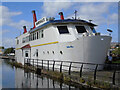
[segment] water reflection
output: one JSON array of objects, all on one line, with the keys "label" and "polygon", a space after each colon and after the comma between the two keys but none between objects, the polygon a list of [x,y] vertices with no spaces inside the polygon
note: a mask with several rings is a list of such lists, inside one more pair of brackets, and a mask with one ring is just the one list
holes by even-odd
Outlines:
[{"label": "water reflection", "polygon": [[2,62],[2,88],[15,88],[15,68],[8,64],[3,61],[5,60],[1,60]]},{"label": "water reflection", "polygon": [[[49,78],[44,75],[39,75],[32,72],[26,71],[22,69],[13,67],[12,66],[8,64],[3,61],[2,64],[2,88],[45,88],[49,89],[52,88],[53,90],[57,88],[61,88],[59,89],[62,90],[62,88],[67,88],[69,90],[72,88],[74,88],[74,87],[58,82],[53,80]],[[76,90],[78,88],[74,89]]]},{"label": "water reflection", "polygon": [[34,73],[21,70],[22,69],[17,69],[16,72],[16,88],[69,88],[69,86],[55,81],[42,75],[38,75]]}]

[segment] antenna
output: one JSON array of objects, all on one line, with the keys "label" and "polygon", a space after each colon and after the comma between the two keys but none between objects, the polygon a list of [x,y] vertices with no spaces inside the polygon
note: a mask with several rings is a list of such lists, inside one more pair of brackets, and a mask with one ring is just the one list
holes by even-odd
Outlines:
[{"label": "antenna", "polygon": [[75,15],[75,19],[76,21],[76,17],[77,11],[76,9],[74,13]]}]

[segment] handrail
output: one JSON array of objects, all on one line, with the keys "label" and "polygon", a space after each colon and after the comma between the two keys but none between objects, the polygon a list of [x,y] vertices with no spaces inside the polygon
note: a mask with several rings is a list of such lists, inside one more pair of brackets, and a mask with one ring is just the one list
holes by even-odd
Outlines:
[{"label": "handrail", "polygon": [[[48,71],[50,70],[55,71],[55,69],[59,71],[61,73],[65,71],[66,71],[69,76],[73,76],[73,74],[71,73],[75,72],[71,70],[75,69],[79,70],[76,72],[79,73],[78,75],[80,78],[87,77],[83,75],[84,73],[83,71],[85,70],[93,73],[91,73],[91,74],[89,73],[90,76],[92,74],[93,76],[93,78],[94,82],[99,75],[97,75],[97,74],[99,70],[98,71],[99,66],[110,66],[115,70],[111,71],[112,73],[112,78],[111,76],[112,81],[112,85],[113,83],[115,86],[116,82],[116,73],[120,73],[118,70],[117,72],[118,68],[120,71],[120,65],[116,64],[95,64],[91,63],[75,62],[69,61],[65,60],[67,61],[59,60],[50,60],[36,59],[24,58],[24,66],[25,64],[29,65],[33,65],[33,67],[36,67],[36,65],[38,69],[39,68],[44,69],[44,68],[48,70]],[[88,67],[90,66],[93,68]],[[108,78],[110,78],[109,75]],[[77,65],[79,66],[76,66]]]}]

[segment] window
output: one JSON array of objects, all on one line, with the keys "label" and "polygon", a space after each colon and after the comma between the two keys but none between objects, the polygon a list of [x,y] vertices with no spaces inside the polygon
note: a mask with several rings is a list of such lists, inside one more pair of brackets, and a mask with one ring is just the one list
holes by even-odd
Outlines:
[{"label": "window", "polygon": [[44,54],[45,54],[44,50],[43,53]]},{"label": "window", "polygon": [[29,41],[32,41],[30,40],[31,38],[29,34],[29,36]]},{"label": "window", "polygon": [[19,44],[19,40],[17,40],[17,44]]},{"label": "window", "polygon": [[27,36],[25,42],[28,42],[29,40],[29,36]]},{"label": "window", "polygon": [[78,33],[82,33],[86,32],[86,30],[84,26],[75,26],[77,30]]},{"label": "window", "polygon": [[36,40],[36,33],[34,33],[34,40]]},{"label": "window", "polygon": [[61,54],[64,54],[62,53],[64,52],[60,51]]},{"label": "window", "polygon": [[43,30],[41,30],[41,38],[43,38],[44,37]]},{"label": "window", "polygon": [[23,38],[22,41],[22,43],[25,43],[25,38]]},{"label": "window", "polygon": [[60,34],[69,34],[69,32],[67,26],[57,26],[58,30]]},{"label": "window", "polygon": [[54,51],[51,52],[54,54]]},{"label": "window", "polygon": [[39,35],[37,31],[37,38],[37,40],[39,36],[38,35]]},{"label": "window", "polygon": [[49,51],[46,52],[49,54]]},{"label": "window", "polygon": [[39,38],[43,38],[44,37],[43,30],[39,30],[39,35],[38,33]]},{"label": "window", "polygon": [[36,57],[38,57],[38,49],[36,49]]},{"label": "window", "polygon": [[96,31],[94,27],[90,27],[93,33],[96,33]]},{"label": "window", "polygon": [[28,57],[28,51],[25,51],[25,57]]},{"label": "window", "polygon": [[31,33],[31,42],[33,40],[32,35]]},{"label": "window", "polygon": [[33,34],[33,41],[34,39],[34,32]]}]

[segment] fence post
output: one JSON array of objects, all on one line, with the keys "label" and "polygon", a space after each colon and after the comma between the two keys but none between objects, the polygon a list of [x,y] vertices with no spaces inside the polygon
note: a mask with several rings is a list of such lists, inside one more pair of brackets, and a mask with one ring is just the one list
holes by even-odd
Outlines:
[{"label": "fence post", "polygon": [[80,77],[82,77],[82,74],[83,62],[80,69]]},{"label": "fence post", "polygon": [[60,69],[60,73],[62,73],[62,63],[64,62],[61,61]]},{"label": "fence post", "polygon": [[113,73],[113,85],[115,85],[115,80],[116,68]]},{"label": "fence post", "polygon": [[96,79],[96,74],[98,65],[97,63],[94,73],[94,82]]},{"label": "fence post", "polygon": [[28,64],[28,58],[27,60],[27,66]]},{"label": "fence post", "polygon": [[48,72],[49,70],[49,59],[48,61]]},{"label": "fence post", "polygon": [[34,58],[33,60],[33,68],[34,66]]},{"label": "fence post", "polygon": [[25,57],[24,59],[24,67],[25,65]]},{"label": "fence post", "polygon": [[53,72],[54,70],[55,60],[54,62],[53,60]]},{"label": "fence post", "polygon": [[42,70],[43,68],[43,59],[42,61]]},{"label": "fence post", "polygon": [[29,60],[29,66],[30,64],[30,58]]},{"label": "fence post", "polygon": [[37,69],[38,67],[38,58],[37,60]]},{"label": "fence post", "polygon": [[71,75],[71,68],[72,62],[70,62],[69,71],[69,75]]}]

